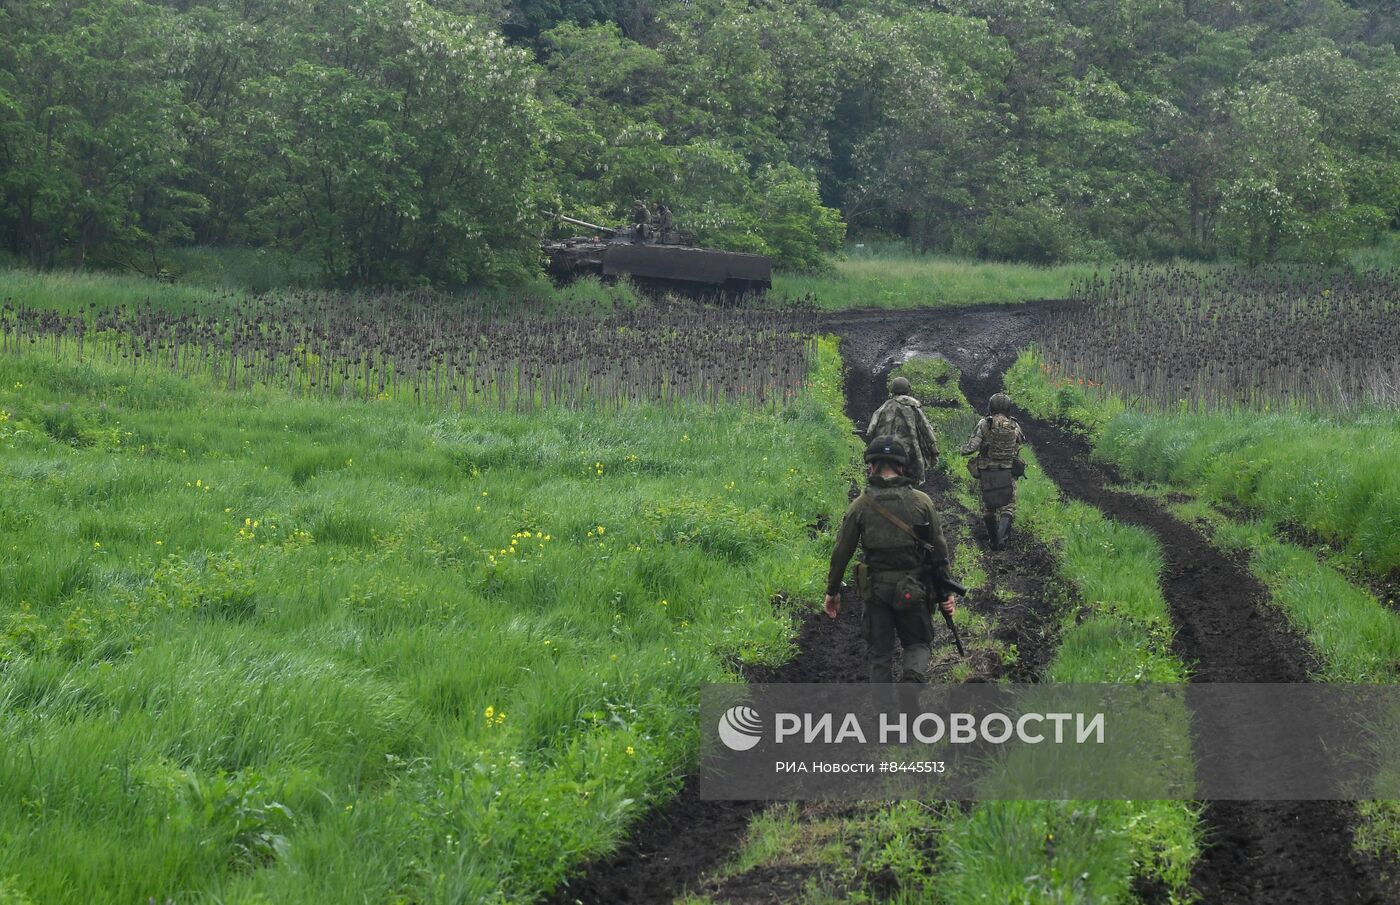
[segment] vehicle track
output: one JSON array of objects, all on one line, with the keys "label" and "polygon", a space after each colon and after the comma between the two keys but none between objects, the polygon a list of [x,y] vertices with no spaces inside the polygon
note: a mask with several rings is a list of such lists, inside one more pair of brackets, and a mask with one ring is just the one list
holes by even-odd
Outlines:
[{"label": "vehicle track", "polygon": [[[1180,521],[1148,497],[1109,489],[1118,479],[1111,469],[1092,462],[1088,442],[1058,426],[1018,412],[1042,467],[1066,497],[1092,504],[1112,520],[1145,528],[1157,537],[1165,559],[1161,586],[1177,629],[1172,644],[1175,654],[1192,668],[1192,682],[1308,682],[1320,663],[1308,644],[1269,601],[1267,589],[1240,563],[1229,558],[1192,527]],[[1202,814],[1207,842],[1193,872],[1192,887],[1209,905],[1314,905],[1318,903],[1379,903],[1400,901],[1400,891],[1379,862],[1353,849],[1354,806],[1342,801],[1271,802],[1267,801],[1210,801]],[[968,382],[968,399],[981,404],[1002,387],[999,376]]]},{"label": "vehicle track", "polygon": [[[1161,583],[1177,629],[1174,652],[1194,668],[1193,681],[1238,682],[1305,682],[1318,664],[1315,653],[1268,601],[1267,590],[1240,564],[1229,559],[1192,528],[1171,516],[1150,498],[1108,489],[1117,477],[1090,460],[1088,443],[1062,428],[1018,413],[1044,470],[1066,497],[1093,505],[1114,520],[1147,528],[1158,538],[1166,563]],[[1206,846],[1193,872],[1192,886],[1206,905],[1400,902],[1396,881],[1383,865],[1352,848],[1355,808],[1348,802],[1288,802],[1212,801],[1204,809]],[[864,359],[890,364],[911,351],[942,354],[963,372],[963,391],[974,407],[984,411],[991,394],[1002,388],[1002,375],[1021,349],[1034,339],[1041,316],[1069,302],[1046,302],[1006,309],[993,306],[934,313],[850,312],[833,318],[843,329],[858,331]]]},{"label": "vehicle track", "polygon": [[[548,905],[611,905],[615,903],[669,903],[690,889],[707,894],[713,901],[744,905],[773,901],[774,890],[800,887],[805,878],[784,875],[779,883],[764,875],[765,867],[701,887],[702,881],[730,858],[741,844],[749,821],[765,809],[767,802],[703,801],[692,776],[676,796],[644,817],[616,853],[589,863],[542,901]],[[1005,676],[1025,682],[1051,657],[1055,646],[1055,619],[1043,587],[1055,567],[1049,551],[1029,538],[1018,539],[1000,570],[990,568],[991,582],[964,604],[991,613],[1013,595],[1019,602],[1013,612],[998,620],[997,639],[1016,645],[1021,656],[1011,667],[989,661],[977,663],[974,674],[979,680]],[[798,632],[796,657],[777,668],[749,667],[743,673],[749,682],[862,682],[866,674],[859,604],[846,589],[840,618],[832,621],[812,612],[804,617]],[[884,397],[884,379],[905,346],[897,331],[870,341],[871,330],[884,334],[877,315],[836,318],[827,329],[842,336],[842,354],[847,363],[846,406],[847,416],[862,426]],[[954,503],[946,474],[935,473],[933,483],[924,488],[934,496],[947,525],[958,519],[971,526],[980,524],[980,516]],[[1005,333],[1005,324],[1024,321],[1019,315],[1003,318],[1009,309],[989,306],[994,316],[987,325],[972,317],[965,322],[983,326],[966,346],[983,352],[987,341]],[[956,663],[955,654],[935,649],[934,677],[944,674]],[[955,568],[958,561],[956,545],[951,553]],[[954,438],[939,438],[945,448]],[[1013,354],[1017,347],[999,344]]]},{"label": "vehicle track", "polygon": [[[1194,668],[1193,681],[1304,682],[1317,665],[1316,655],[1269,603],[1267,592],[1247,571],[1149,498],[1109,489],[1115,481],[1108,470],[1090,461],[1088,444],[1061,427],[1021,415],[1041,465],[1065,496],[1095,506],[1114,520],[1147,528],[1158,538],[1166,561],[1161,584],[1175,623],[1174,652]],[[1207,804],[1203,817],[1208,842],[1192,876],[1192,886],[1206,905],[1302,905],[1400,902],[1395,882],[1382,865],[1352,849],[1355,809],[1347,802],[1278,802],[1218,801]],[[972,405],[982,408],[1018,352],[1035,338],[1041,317],[1066,301],[1009,306],[980,306],[944,311],[850,311],[825,317],[824,330],[840,335],[847,368],[847,414],[861,425],[884,395],[884,378],[892,367],[914,354],[941,354],[964,373],[963,388]],[[590,865],[546,901],[552,903],[668,903],[700,882],[737,849],[749,820],[764,808],[761,802],[701,802],[691,782],[679,796],[647,817],[618,854]],[[799,633],[797,658],[775,670],[748,670],[749,681],[860,681],[864,671],[858,614],[847,595],[840,620],[806,617]],[[1053,622],[1040,593],[1054,566],[1049,554],[1019,531],[1013,538],[1009,570],[992,574],[992,591],[980,606],[994,606],[999,587],[1043,604],[1008,622],[1011,635],[1022,638],[1033,655],[1011,678],[1029,681],[1053,652]],[[758,870],[702,889],[714,900],[745,904],[774,901]],[[974,525],[981,519],[951,502],[945,476],[930,487],[941,509]],[[958,438],[939,438],[946,451]],[[783,877],[784,889],[801,878]],[[1153,890],[1139,890],[1151,902]]]}]

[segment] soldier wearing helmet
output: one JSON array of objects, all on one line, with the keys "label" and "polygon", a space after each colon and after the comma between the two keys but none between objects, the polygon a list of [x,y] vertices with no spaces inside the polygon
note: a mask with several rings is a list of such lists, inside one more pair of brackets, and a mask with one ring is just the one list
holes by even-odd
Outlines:
[{"label": "soldier wearing helmet", "polygon": [[[920,581],[925,539],[946,574],[947,548],[932,499],[913,487],[904,471],[911,458],[897,438],[881,435],[870,442],[865,453],[869,483],[864,493],[852,502],[842,521],[831,559],[824,604],[827,615],[834,619],[839,615],[842,578],[858,546],[864,553],[855,570],[856,589],[863,602],[863,627],[869,653],[870,681],[877,683],[926,681],[934,629],[926,591]],[[896,638],[904,649],[902,669],[896,670],[893,663]],[[950,593],[939,605],[950,617],[954,611],[954,596]]]},{"label": "soldier wearing helmet", "polygon": [[915,487],[923,484],[927,469],[937,461],[939,452],[934,430],[922,410],[922,402],[911,394],[911,383],[905,377],[897,377],[889,383],[891,396],[872,414],[865,436],[871,439],[888,435],[898,439],[910,458],[906,472]]},{"label": "soldier wearing helmet", "polygon": [[1019,425],[1010,415],[1011,401],[1007,394],[998,392],[989,400],[989,414],[979,421],[973,433],[961,449],[962,455],[976,455],[968,464],[969,471],[979,480],[984,510],[984,520],[992,549],[999,550],[1004,548],[1009,537],[1016,506],[1016,479],[1024,475],[1024,464],[1019,456],[1019,450],[1026,438]]},{"label": "soldier wearing helmet", "polygon": [[635,199],[633,203],[632,217],[635,241],[646,242],[651,239],[651,212],[646,203],[640,199]]}]

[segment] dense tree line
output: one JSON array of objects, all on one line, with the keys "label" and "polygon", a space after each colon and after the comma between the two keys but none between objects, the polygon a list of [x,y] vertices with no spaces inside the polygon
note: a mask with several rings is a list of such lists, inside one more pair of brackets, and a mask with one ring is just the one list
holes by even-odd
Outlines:
[{"label": "dense tree line", "polygon": [[845,232],[906,237],[921,249],[1042,262],[1111,256],[1333,261],[1400,217],[1400,23],[1391,0],[943,0],[934,4],[870,0],[0,0],[0,241],[34,265],[150,262],[182,243],[291,249],[336,282],[508,282],[536,272],[545,209],[617,222],[635,197],[666,201],[704,241],[772,254],[789,267],[815,267]]}]

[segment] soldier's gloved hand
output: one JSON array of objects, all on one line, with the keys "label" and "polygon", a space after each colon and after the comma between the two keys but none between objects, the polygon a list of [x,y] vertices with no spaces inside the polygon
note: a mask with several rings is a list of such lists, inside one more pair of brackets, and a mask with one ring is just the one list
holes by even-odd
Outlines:
[{"label": "soldier's gloved hand", "polygon": [[955,603],[955,595],[949,595],[940,605],[941,612],[950,617],[954,615],[956,610]]},{"label": "soldier's gloved hand", "polygon": [[835,619],[838,617],[840,610],[840,595],[827,594],[824,599],[824,607],[826,615],[830,618]]}]

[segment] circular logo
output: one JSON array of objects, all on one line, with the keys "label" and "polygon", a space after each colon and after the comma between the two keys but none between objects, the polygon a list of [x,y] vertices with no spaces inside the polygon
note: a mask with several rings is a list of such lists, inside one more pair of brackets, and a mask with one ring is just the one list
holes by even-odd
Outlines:
[{"label": "circular logo", "polygon": [[737,705],[725,712],[718,722],[718,731],[721,741],[730,749],[736,751],[746,751],[752,749],[760,741],[762,734],[762,721],[758,712],[748,706]]}]

